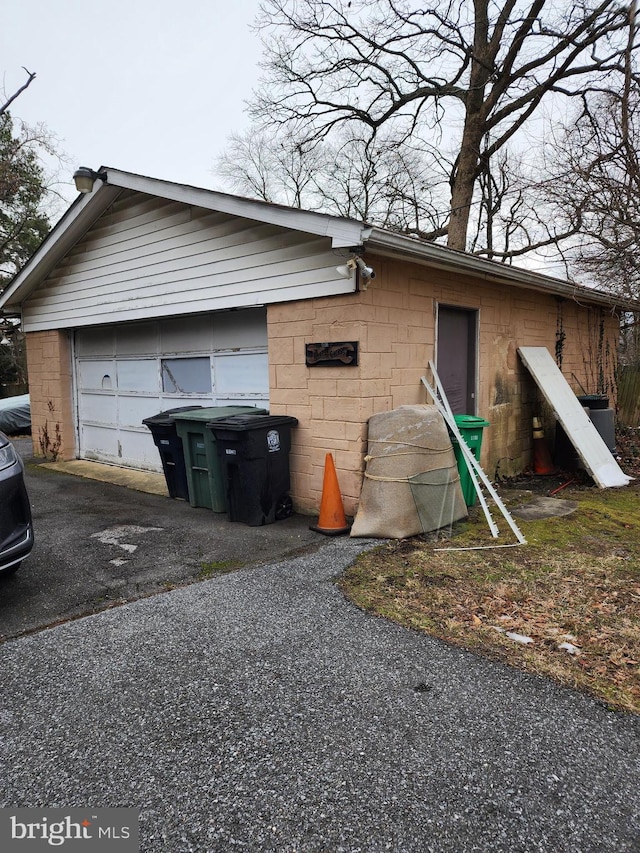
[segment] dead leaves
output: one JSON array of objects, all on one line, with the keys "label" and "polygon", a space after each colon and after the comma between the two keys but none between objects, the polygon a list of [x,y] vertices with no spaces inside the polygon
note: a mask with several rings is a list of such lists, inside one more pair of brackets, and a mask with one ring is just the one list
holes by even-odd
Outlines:
[{"label": "dead leaves", "polygon": [[638,660],[624,653],[620,654],[614,655],[609,656],[609,660],[613,665],[618,667],[631,666],[636,666],[640,663]]},{"label": "dead leaves", "polygon": [[[429,544],[402,545],[396,562],[392,546],[362,557],[340,585],[361,606],[425,631],[444,640],[587,691],[617,707],[640,712],[640,512],[629,513],[626,509],[613,518],[599,512],[592,524],[574,525],[575,546],[564,528],[562,542],[547,540],[543,544],[510,551],[507,559],[502,552],[435,553]],[[622,521],[633,528],[622,543],[614,534]],[[589,500],[611,503],[617,495],[589,496]]]}]

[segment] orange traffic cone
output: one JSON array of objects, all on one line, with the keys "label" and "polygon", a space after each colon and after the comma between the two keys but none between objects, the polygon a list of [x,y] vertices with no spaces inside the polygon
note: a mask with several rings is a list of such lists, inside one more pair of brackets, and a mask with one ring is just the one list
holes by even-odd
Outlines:
[{"label": "orange traffic cone", "polygon": [[311,525],[310,529],[326,535],[340,535],[348,532],[350,528],[346,521],[342,500],[332,455],[328,452],[326,456],[319,518],[316,525]]},{"label": "orange traffic cone", "polygon": [[556,473],[557,469],[553,463],[551,457],[547,444],[545,440],[540,418],[533,417],[533,468],[534,474],[545,475]]}]

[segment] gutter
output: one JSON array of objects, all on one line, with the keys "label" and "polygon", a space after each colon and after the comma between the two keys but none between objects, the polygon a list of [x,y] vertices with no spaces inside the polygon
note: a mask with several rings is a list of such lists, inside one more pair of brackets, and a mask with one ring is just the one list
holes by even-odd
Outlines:
[{"label": "gutter", "polygon": [[467,274],[483,280],[541,292],[580,303],[585,302],[609,308],[612,312],[616,310],[640,313],[640,300],[624,300],[617,296],[521,268],[501,264],[431,243],[424,243],[414,238],[373,227],[370,231],[366,247],[369,251],[398,259],[410,260],[444,270]]}]

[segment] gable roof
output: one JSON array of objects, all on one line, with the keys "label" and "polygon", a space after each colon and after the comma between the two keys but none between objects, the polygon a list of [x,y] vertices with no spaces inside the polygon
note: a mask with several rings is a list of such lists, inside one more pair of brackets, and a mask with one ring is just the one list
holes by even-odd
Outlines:
[{"label": "gable roof", "polygon": [[16,309],[68,253],[116,199],[126,190],[137,192],[206,209],[331,239],[332,249],[360,247],[370,229],[361,222],[230,195],[223,193],[142,176],[101,166],[97,173],[106,175],[106,180],[96,179],[92,193],[79,195],[51,231],[34,254],[15,277],[0,297],[0,308]]},{"label": "gable roof", "polygon": [[520,268],[498,263],[351,219],[303,210],[153,178],[101,166],[92,192],[77,197],[37,250],[0,296],[0,308],[9,312],[19,310],[21,304],[87,232],[122,192],[128,190],[313,235],[330,238],[333,249],[349,249],[361,253],[368,251],[375,254],[469,275],[489,281],[541,292],[615,309],[640,311],[640,302],[625,300],[607,293]]}]

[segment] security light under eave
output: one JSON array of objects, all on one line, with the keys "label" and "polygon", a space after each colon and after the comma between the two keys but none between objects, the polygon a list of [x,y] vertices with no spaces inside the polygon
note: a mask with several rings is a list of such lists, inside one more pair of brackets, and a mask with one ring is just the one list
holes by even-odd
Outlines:
[{"label": "security light under eave", "polygon": [[107,177],[106,172],[97,172],[88,167],[81,166],[77,169],[73,176],[76,188],[79,193],[87,194],[92,192],[95,180],[99,179],[105,182]]},{"label": "security light under eave", "polygon": [[350,279],[356,267],[355,260],[348,260],[347,264],[336,267],[336,272],[342,277],[346,279]]}]

